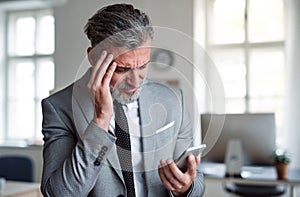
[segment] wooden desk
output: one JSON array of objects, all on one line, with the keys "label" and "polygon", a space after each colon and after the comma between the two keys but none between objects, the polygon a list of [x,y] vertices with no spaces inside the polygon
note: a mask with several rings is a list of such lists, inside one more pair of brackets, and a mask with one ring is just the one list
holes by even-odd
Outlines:
[{"label": "wooden desk", "polygon": [[290,197],[295,197],[295,187],[300,186],[300,169],[290,169],[289,176],[287,180],[278,180],[276,174],[275,167],[242,167],[242,177],[244,178],[225,177],[225,165],[223,164],[205,163],[200,165],[203,171],[204,175],[206,179],[217,180],[221,180],[225,182],[239,183],[253,185],[286,185],[290,190]]},{"label": "wooden desk", "polygon": [[42,197],[42,195],[40,191],[40,183],[19,182],[13,181],[6,181],[4,189],[0,194],[0,197]]}]

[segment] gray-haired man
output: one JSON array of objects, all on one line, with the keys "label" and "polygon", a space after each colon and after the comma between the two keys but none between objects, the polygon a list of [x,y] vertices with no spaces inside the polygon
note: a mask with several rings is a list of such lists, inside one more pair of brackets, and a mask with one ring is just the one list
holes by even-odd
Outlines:
[{"label": "gray-haired man", "polygon": [[192,146],[192,125],[185,107],[181,91],[146,79],[150,59],[151,43],[153,36],[153,30],[148,15],[128,4],[116,4],[102,8],[93,16],[89,20],[85,27],[85,31],[92,45],[87,50],[88,58],[92,67],[82,78],[63,90],[43,100],[42,104],[43,110],[44,158],[44,165],[41,189],[44,196],[58,197],[75,196],[165,196],[201,196],[204,191],[204,184],[203,177],[197,168],[200,161],[200,157],[189,156],[187,160],[188,168],[182,171],[178,169],[172,158],[176,158],[188,147]]}]

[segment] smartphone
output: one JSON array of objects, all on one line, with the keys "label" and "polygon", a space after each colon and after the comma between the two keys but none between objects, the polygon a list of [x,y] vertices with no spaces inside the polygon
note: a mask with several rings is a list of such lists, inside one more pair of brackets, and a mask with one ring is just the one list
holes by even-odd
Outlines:
[{"label": "smartphone", "polygon": [[197,156],[201,155],[201,154],[206,147],[206,144],[201,144],[201,145],[193,147],[191,147],[187,149],[180,155],[178,159],[175,160],[175,163],[178,167],[179,168],[183,170],[187,169],[187,164],[186,160],[189,155],[194,154],[192,155]]}]

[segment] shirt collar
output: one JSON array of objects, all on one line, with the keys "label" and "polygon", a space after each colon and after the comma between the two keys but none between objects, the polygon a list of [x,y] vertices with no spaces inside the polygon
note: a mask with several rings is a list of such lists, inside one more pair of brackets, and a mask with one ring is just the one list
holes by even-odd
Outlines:
[{"label": "shirt collar", "polygon": [[126,111],[131,111],[129,110],[137,109],[138,108],[138,104],[137,100],[133,101],[133,102],[123,105],[124,106]]}]

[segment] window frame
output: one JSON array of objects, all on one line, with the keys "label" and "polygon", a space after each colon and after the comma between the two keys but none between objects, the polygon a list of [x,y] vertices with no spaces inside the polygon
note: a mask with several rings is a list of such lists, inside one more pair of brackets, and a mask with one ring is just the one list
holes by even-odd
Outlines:
[{"label": "window frame", "polygon": [[[251,50],[255,49],[264,48],[271,48],[269,49],[279,48],[283,51],[284,59],[286,58],[285,53],[285,38],[281,41],[269,41],[251,42],[248,35],[249,29],[249,20],[248,16],[249,6],[249,0],[245,0],[244,19],[244,42],[239,43],[219,44],[215,44],[211,43],[211,37],[210,37],[212,29],[210,23],[213,17],[211,12],[213,4],[215,0],[206,0],[205,7],[206,12],[205,25],[206,34],[205,41],[205,45],[208,52],[210,53],[215,50],[241,49],[243,51],[244,61],[246,69],[246,92],[244,97],[225,97],[226,101],[230,100],[231,101],[238,99],[243,99],[245,105],[245,109],[242,113],[249,113],[254,112],[250,108],[250,102],[251,98],[257,98],[255,97],[251,97],[249,92],[250,90],[250,71],[249,73],[250,65],[250,56]],[[226,110],[226,113],[237,113],[235,112],[231,112]],[[284,95],[281,95],[282,99],[284,99]],[[206,95],[210,94],[206,91]],[[272,98],[278,98],[278,96]],[[209,103],[205,103],[208,105],[209,107]],[[285,67],[285,60],[284,65]]]},{"label": "window frame", "polygon": [[[23,55],[11,54],[11,48],[9,47],[10,41],[10,36],[11,28],[12,24],[10,20],[10,16],[13,15],[17,18],[23,15],[27,15],[33,17],[36,23],[42,15],[46,15],[48,14],[54,17],[53,10],[52,8],[42,8],[38,9],[14,10],[5,11],[5,30],[4,35],[5,39],[4,48],[5,51],[4,56],[5,56],[4,61],[5,65],[4,68],[5,74],[4,95],[4,101],[5,105],[4,110],[4,129],[2,137],[4,141],[20,141],[27,140],[34,141],[31,143],[40,143],[43,141],[39,137],[38,132],[41,132],[41,126],[37,126],[40,121],[38,119],[39,108],[41,108],[40,102],[42,98],[39,98],[37,93],[38,81],[37,82],[39,66],[38,62],[43,59],[50,59],[53,63],[55,69],[54,55],[55,51],[55,35],[53,41],[54,47],[53,52],[46,54],[39,54],[37,51],[37,40],[38,36],[37,29],[39,28],[37,23],[36,28],[34,36],[34,53],[31,55]],[[9,130],[9,108],[10,98],[9,94],[10,78],[9,73],[11,68],[9,68],[11,63],[15,60],[19,60],[24,59],[32,60],[34,67],[34,95],[33,99],[34,105],[34,119],[32,124],[34,129],[33,134],[30,139],[20,139],[10,138],[9,135],[10,131]],[[53,33],[55,34],[55,29]]]}]

